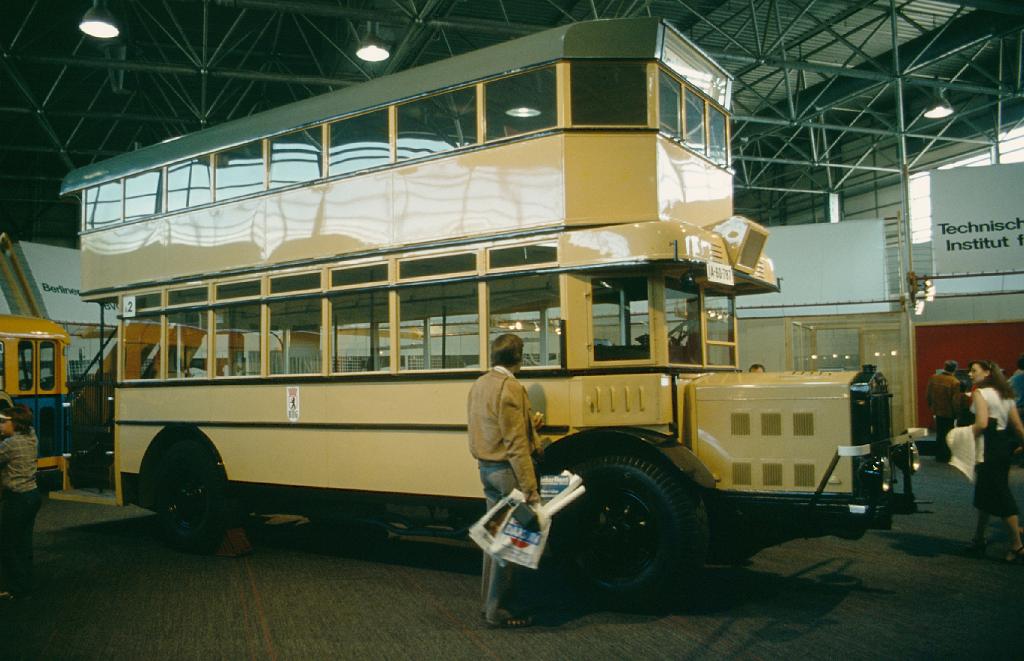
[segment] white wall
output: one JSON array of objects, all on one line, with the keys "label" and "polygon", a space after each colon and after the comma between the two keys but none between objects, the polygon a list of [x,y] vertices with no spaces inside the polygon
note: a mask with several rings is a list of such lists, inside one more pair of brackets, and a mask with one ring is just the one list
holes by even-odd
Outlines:
[{"label": "white wall", "polygon": [[[781,293],[740,297],[737,302],[738,316],[742,318],[758,317],[887,312],[891,306],[883,301],[887,298],[886,281],[884,221],[875,219],[826,224],[819,224],[772,228],[764,253],[774,261],[776,275],[781,279]],[[854,301],[874,301],[870,303],[848,304]]]}]

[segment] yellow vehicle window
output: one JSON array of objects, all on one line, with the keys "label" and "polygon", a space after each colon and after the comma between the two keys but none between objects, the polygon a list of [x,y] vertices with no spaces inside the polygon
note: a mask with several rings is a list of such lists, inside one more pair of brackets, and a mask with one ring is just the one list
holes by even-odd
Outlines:
[{"label": "yellow vehicle window", "polygon": [[18,361],[19,389],[22,391],[32,391],[34,384],[34,349],[32,341],[20,341],[18,347]]},{"label": "yellow vehicle window", "polygon": [[647,278],[641,277],[599,277],[592,280],[592,319],[594,359],[598,361],[644,359],[650,357],[649,314]]},{"label": "yellow vehicle window", "polygon": [[270,317],[268,335],[270,374],[318,374],[321,369],[321,357],[320,342],[322,325],[321,320],[321,298],[278,301],[269,304]]},{"label": "yellow vehicle window", "polygon": [[560,338],[560,302],[558,275],[532,275],[496,280],[489,284],[489,322],[490,342],[503,333],[514,333],[524,340],[523,367],[561,365]]},{"label": "yellow vehicle window", "polygon": [[388,371],[390,364],[390,333],[388,295],[386,290],[371,291],[347,294],[333,298],[331,302],[332,326],[332,372]]},{"label": "yellow vehicle window", "polygon": [[53,390],[55,386],[56,364],[56,346],[54,342],[50,341],[40,342],[39,351],[40,390]]},{"label": "yellow vehicle window", "polygon": [[695,286],[677,278],[665,278],[665,304],[666,326],[668,334],[669,358],[670,363],[687,364],[701,364],[703,359],[702,353],[701,322],[700,316],[699,293]]}]

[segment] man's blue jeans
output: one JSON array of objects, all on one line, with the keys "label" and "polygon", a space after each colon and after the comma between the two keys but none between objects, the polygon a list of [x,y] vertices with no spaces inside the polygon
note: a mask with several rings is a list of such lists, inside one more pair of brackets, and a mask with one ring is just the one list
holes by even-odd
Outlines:
[{"label": "man's blue jeans", "polygon": [[[516,566],[510,563],[503,563],[493,560],[489,554],[485,553],[483,559],[483,565],[481,589],[484,617],[489,623],[497,623],[508,614],[516,614],[511,602],[515,595],[513,589],[515,580]],[[494,462],[480,460],[479,471],[488,510],[492,508],[497,502],[518,486],[514,472],[508,462]]]}]

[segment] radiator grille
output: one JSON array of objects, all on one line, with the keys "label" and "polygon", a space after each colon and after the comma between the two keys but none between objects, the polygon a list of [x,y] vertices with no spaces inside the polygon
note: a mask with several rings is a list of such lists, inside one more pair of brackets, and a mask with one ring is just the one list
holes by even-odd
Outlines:
[{"label": "radiator grille", "polygon": [[750,414],[745,412],[739,413],[735,412],[731,414],[731,433],[735,436],[746,436],[750,435]]},{"label": "radiator grille", "polygon": [[761,413],[761,434],[764,436],[781,436],[781,413]]},{"label": "radiator grille", "polygon": [[814,436],[814,413],[804,412],[806,413],[793,413],[793,432],[795,436]]},{"label": "radiator grille", "polygon": [[782,464],[778,463],[767,463],[762,465],[762,482],[764,486],[782,486]]},{"label": "radiator grille", "polygon": [[795,486],[804,487],[811,487],[815,486],[815,468],[813,464],[794,464],[794,482]]},{"label": "radiator grille", "polygon": [[733,484],[738,485],[751,485],[751,463],[734,463],[732,467],[733,471]]}]

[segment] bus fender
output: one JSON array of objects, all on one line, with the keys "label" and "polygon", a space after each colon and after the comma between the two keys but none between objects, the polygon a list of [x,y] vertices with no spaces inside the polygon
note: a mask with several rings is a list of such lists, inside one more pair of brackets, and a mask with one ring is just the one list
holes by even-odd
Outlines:
[{"label": "bus fender", "polygon": [[143,458],[140,468],[138,496],[138,505],[151,510],[155,506],[158,477],[162,458],[171,447],[180,442],[195,443],[209,453],[211,461],[226,479],[226,473],[221,456],[209,438],[197,426],[190,424],[173,424],[165,427],[159,431],[150,443]]},{"label": "bus fender", "polygon": [[545,448],[542,469],[552,470],[570,465],[591,457],[603,454],[618,454],[631,451],[662,462],[667,461],[689,479],[692,483],[711,490],[715,487],[715,481],[711,472],[691,450],[679,444],[675,438],[651,430],[636,428],[603,428],[587,430],[562,438]]}]

